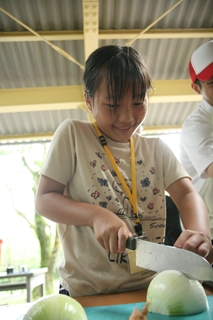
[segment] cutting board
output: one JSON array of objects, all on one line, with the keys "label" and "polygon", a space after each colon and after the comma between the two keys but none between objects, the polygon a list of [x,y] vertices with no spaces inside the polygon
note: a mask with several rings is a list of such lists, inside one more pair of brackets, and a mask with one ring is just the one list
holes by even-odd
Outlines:
[{"label": "cutting board", "polygon": [[[128,320],[128,319],[135,307],[137,307],[140,311],[145,304],[146,303],[142,302],[140,303],[136,303],[126,304],[107,306],[89,307],[85,308],[86,313],[88,318],[88,320]],[[147,318],[149,320],[213,320],[213,296],[208,296],[207,298],[209,307],[207,311],[195,315],[189,316],[173,317],[163,316],[151,313],[148,313]]]}]

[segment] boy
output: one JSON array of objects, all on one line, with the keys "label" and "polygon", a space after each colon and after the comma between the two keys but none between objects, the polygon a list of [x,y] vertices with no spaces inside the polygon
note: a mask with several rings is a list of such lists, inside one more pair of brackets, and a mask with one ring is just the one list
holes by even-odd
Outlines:
[{"label": "boy", "polygon": [[203,199],[207,207],[209,214],[211,226],[211,237],[213,240],[213,203],[212,199],[213,193],[213,41],[205,43],[195,50],[191,57],[189,65],[189,72],[192,82],[191,87],[197,94],[202,95],[202,99],[199,104],[197,109],[183,122],[180,138],[180,161],[192,178],[192,182],[195,188]]}]

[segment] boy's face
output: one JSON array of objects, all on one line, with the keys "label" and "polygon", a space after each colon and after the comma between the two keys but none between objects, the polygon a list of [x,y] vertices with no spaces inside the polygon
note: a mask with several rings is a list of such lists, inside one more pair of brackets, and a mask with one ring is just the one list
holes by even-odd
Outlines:
[{"label": "boy's face", "polygon": [[130,88],[123,99],[124,100],[119,101],[115,111],[113,107],[113,99],[109,99],[107,90],[105,85],[102,83],[100,86],[93,99],[86,98],[87,107],[92,111],[93,115],[96,120],[97,124],[102,132],[111,139],[118,142],[128,142],[133,133],[142,122],[145,118],[147,112],[148,104],[148,100],[147,96],[143,102],[139,97],[132,100],[132,92]]},{"label": "boy's face", "polygon": [[205,81],[200,81],[201,85],[201,89],[197,84],[193,83],[192,82],[192,87],[197,93],[202,95],[205,100],[212,106],[213,106],[213,78],[212,76],[209,80]]}]

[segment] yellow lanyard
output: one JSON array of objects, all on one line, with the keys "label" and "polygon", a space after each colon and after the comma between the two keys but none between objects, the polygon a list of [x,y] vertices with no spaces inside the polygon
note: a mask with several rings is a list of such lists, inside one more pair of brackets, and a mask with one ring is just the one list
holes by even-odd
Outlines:
[{"label": "yellow lanyard", "polygon": [[131,161],[131,165],[132,185],[132,194],[130,191],[118,167],[110,150],[104,137],[98,127],[96,122],[93,123],[96,132],[102,145],[105,150],[108,157],[117,175],[117,176],[121,183],[124,189],[126,194],[128,197],[133,208],[134,213],[135,215],[136,231],[140,236],[142,233],[142,226],[141,226],[138,214],[137,201],[137,191],[136,182],[135,163],[134,142],[132,137],[130,137],[130,143]]}]

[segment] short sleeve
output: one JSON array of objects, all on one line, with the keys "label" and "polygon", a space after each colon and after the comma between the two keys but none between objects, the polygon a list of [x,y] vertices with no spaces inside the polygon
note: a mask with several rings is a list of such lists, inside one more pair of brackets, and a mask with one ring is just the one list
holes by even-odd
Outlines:
[{"label": "short sleeve", "polygon": [[53,137],[50,147],[43,166],[40,172],[41,174],[46,176],[64,185],[66,185],[71,179],[73,175],[75,168],[75,145],[74,132],[72,126],[72,122],[69,120],[65,120],[57,129]]}]

